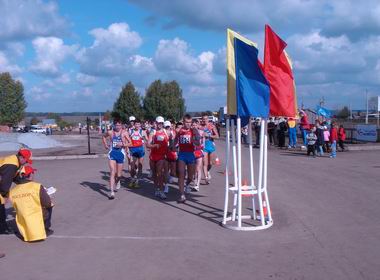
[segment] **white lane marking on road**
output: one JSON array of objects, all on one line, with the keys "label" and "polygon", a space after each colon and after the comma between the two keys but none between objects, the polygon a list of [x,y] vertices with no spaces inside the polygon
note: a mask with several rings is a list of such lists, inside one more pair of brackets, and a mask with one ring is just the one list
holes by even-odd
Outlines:
[{"label": "white lane marking on road", "polygon": [[178,240],[189,239],[191,238],[183,237],[169,237],[171,236],[165,237],[159,237],[139,236],[99,236],[87,235],[82,236],[62,235],[54,235],[47,237],[49,238],[64,239],[119,239],[140,240]]}]

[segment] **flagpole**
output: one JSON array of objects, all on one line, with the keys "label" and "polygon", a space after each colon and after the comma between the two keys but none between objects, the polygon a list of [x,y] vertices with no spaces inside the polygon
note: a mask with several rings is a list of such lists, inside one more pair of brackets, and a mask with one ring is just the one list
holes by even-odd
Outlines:
[{"label": "flagpole", "polygon": [[224,226],[226,224],[228,207],[229,193],[229,172],[230,152],[231,147],[230,142],[230,119],[228,115],[226,122],[226,154],[225,178],[225,200],[223,218],[223,222]]}]

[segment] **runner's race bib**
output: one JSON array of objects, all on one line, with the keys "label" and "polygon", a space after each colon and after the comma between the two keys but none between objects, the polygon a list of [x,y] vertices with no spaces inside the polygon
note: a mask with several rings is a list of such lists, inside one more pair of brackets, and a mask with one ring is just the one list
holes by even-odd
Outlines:
[{"label": "runner's race bib", "polygon": [[181,135],[179,139],[179,143],[182,144],[187,144],[191,143],[191,136],[189,135]]}]

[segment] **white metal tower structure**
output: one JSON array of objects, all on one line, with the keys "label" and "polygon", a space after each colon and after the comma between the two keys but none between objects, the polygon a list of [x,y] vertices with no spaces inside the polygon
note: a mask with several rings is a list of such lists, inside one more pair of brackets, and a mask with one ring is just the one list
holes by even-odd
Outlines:
[{"label": "white metal tower structure", "polygon": [[[249,142],[248,146],[249,152],[249,159],[243,159],[242,154],[241,131],[241,118],[232,118],[228,117],[226,121],[226,151],[225,180],[225,195],[224,210],[222,226],[233,230],[250,231],[265,229],[271,227],[273,223],[268,195],[267,186],[268,167],[267,162],[268,157],[267,152],[268,148],[267,123],[267,119],[260,119],[260,152],[258,176],[255,176],[255,170],[253,154],[252,124],[253,120],[250,118],[248,124],[248,131]],[[247,183],[243,182],[243,167],[248,170],[250,179]],[[244,203],[248,206],[252,207],[249,214],[242,214],[245,208]],[[232,182],[230,182],[229,174],[232,174]],[[250,198],[248,203],[247,199],[242,199],[248,196]],[[232,196],[232,201],[229,200]]]}]

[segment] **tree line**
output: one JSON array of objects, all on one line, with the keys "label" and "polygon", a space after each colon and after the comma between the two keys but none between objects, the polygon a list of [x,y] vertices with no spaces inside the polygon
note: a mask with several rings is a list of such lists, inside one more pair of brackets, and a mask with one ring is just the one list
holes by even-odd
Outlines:
[{"label": "tree line", "polygon": [[[134,116],[137,118],[150,120],[160,115],[167,119],[176,120],[181,119],[185,112],[185,101],[182,95],[182,89],[176,81],[161,82],[161,80],[156,80],[149,85],[145,92],[144,96],[141,96],[131,81],[130,81],[123,86],[117,99],[114,104],[112,112],[107,111],[104,115],[107,119],[114,118],[118,118],[124,122],[128,121],[129,116]],[[21,82],[14,80],[10,73],[0,73],[0,125],[15,126],[25,118],[25,110],[27,106],[24,95],[24,88]],[[46,117],[56,119],[57,123],[59,122],[61,126],[66,124],[60,116],[65,114],[50,113],[46,113]],[[36,114],[28,113],[32,117],[32,124],[38,121]]]},{"label": "tree line", "polygon": [[150,120],[154,119],[158,116],[163,116],[165,119],[178,120],[182,118],[185,112],[185,102],[182,94],[182,90],[176,81],[162,82],[161,80],[153,81],[146,90],[144,97],[141,97],[135,88],[132,82],[130,81],[123,87],[118,98],[114,104],[113,110],[111,114],[112,117],[119,119],[124,122],[127,122],[129,116],[135,116],[136,118]]}]

